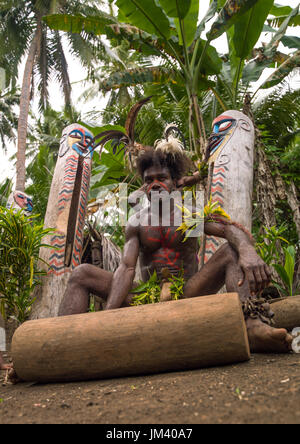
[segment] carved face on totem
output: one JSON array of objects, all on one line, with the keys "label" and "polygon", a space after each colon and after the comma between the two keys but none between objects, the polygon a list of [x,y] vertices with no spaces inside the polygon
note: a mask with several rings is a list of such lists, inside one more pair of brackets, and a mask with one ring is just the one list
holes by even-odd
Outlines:
[{"label": "carved face on totem", "polygon": [[223,114],[218,117],[213,121],[212,128],[212,133],[209,140],[209,144],[208,151],[209,149],[208,157],[210,161],[214,161],[219,153],[221,149],[227,142],[232,135],[235,129],[237,124],[237,120],[229,115]]},{"label": "carved face on totem", "polygon": [[32,213],[33,207],[33,202],[32,200],[26,193],[15,190],[17,191],[12,192],[8,200],[7,204],[7,208],[13,208],[17,210],[23,209],[26,215],[30,215]]},{"label": "carved face on totem", "polygon": [[92,142],[93,136],[90,132],[76,124],[68,126],[62,136],[61,147],[59,152],[59,156],[63,157],[71,148],[81,156],[86,156],[90,155],[90,158],[92,158],[93,152],[93,146]]}]

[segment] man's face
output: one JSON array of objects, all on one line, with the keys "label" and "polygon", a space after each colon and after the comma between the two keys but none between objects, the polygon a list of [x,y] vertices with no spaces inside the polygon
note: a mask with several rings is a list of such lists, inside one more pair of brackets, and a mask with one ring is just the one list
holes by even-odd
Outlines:
[{"label": "man's face", "polygon": [[153,166],[144,171],[144,184],[146,193],[149,200],[151,200],[151,192],[163,193],[164,192],[169,194],[175,190],[175,183],[172,178],[168,168],[157,166]]}]

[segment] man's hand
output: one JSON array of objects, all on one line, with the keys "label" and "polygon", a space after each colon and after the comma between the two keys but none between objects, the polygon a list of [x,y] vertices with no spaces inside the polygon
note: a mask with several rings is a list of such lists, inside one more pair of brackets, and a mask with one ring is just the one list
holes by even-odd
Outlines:
[{"label": "man's hand", "polygon": [[271,273],[270,269],[258,255],[253,247],[252,248],[248,246],[246,249],[239,252],[239,264],[241,268],[244,273],[244,277],[239,281],[238,285],[242,286],[246,278],[249,284],[250,290],[252,296],[261,291],[269,285],[271,278]]},{"label": "man's hand", "polygon": [[181,189],[187,186],[191,186],[199,182],[201,178],[199,171],[195,171],[192,176],[185,176],[181,178],[181,179],[177,181],[177,188],[180,189]]}]

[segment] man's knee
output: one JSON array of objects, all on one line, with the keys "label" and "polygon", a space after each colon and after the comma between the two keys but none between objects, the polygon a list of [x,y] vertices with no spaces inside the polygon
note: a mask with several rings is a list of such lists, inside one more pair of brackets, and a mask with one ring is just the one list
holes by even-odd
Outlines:
[{"label": "man's knee", "polygon": [[85,286],[88,280],[88,277],[90,273],[90,264],[81,264],[74,269],[71,274],[68,283],[70,285],[74,285],[78,286],[83,287]]}]

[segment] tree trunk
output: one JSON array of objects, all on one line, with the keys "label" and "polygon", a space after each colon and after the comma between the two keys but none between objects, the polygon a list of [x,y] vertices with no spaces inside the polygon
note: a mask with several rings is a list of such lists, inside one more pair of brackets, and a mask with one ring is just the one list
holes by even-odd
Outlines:
[{"label": "tree trunk", "polygon": [[293,214],[293,218],[296,228],[298,236],[299,239],[300,237],[300,208],[299,201],[297,195],[297,190],[295,185],[292,181],[291,183],[288,187],[287,192],[287,200]]},{"label": "tree trunk", "polygon": [[17,151],[16,174],[16,190],[20,191],[24,191],[25,187],[25,171],[26,149],[27,128],[28,122],[28,116],[30,103],[31,87],[31,83],[34,64],[37,51],[38,43],[41,33],[41,26],[39,22],[36,31],[30,46],[24,70],[20,101],[20,111],[18,123],[18,138]]},{"label": "tree trunk", "polygon": [[255,164],[257,165],[254,171],[254,181],[256,194],[256,198],[261,225],[270,228],[276,224],[275,212],[276,200],[277,195],[276,188],[272,175],[268,160],[264,151],[264,144],[263,144],[260,132],[255,124],[255,119],[251,107],[251,98],[247,93],[244,103],[243,112],[253,121],[255,129]]}]

